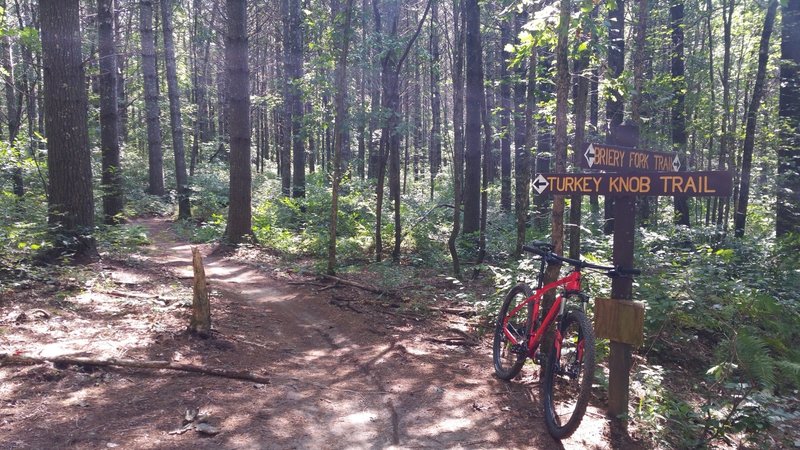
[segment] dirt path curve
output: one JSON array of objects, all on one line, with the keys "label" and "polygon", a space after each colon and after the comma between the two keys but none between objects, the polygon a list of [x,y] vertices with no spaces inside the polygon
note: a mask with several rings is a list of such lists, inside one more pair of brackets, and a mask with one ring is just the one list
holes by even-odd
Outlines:
[{"label": "dirt path curve", "polygon": [[[0,448],[40,448],[37,443],[50,442],[53,448],[62,448],[258,449],[502,448],[571,449],[610,449],[608,422],[592,405],[577,434],[560,444],[549,437],[543,426],[535,382],[503,383],[492,376],[491,351],[486,341],[475,347],[447,346],[426,339],[448,332],[448,317],[433,317],[420,322],[375,310],[341,308],[330,304],[330,291],[315,293],[311,287],[290,285],[233,259],[208,255],[210,248],[204,248],[206,273],[212,293],[212,317],[217,336],[203,341],[177,331],[177,324],[150,325],[152,339],[141,338],[137,347],[117,351],[127,357],[163,359],[251,371],[271,377],[272,383],[265,385],[179,373],[135,371],[121,372],[91,386],[91,380],[65,379],[50,387],[29,387],[28,395],[38,396],[47,409],[59,404],[71,405],[64,420],[54,420],[47,412],[31,413],[31,424],[18,419],[16,427],[39,435],[31,440],[20,438],[19,431],[5,434],[0,421]],[[191,247],[172,233],[163,219],[144,219],[135,223],[148,228],[152,245],[139,259],[141,266],[163,278],[184,279],[191,276]],[[211,423],[222,431],[214,437],[202,437],[199,433],[168,434],[180,426],[180,417],[188,407],[212,413]],[[77,397],[93,400],[74,403]],[[344,288],[336,296],[346,296]]]}]

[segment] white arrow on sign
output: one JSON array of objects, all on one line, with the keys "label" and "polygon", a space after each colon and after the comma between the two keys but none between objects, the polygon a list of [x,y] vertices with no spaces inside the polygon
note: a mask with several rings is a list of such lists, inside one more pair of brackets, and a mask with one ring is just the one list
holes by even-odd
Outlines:
[{"label": "white arrow on sign", "polygon": [[676,154],[672,164],[674,171],[679,171],[681,164],[680,160],[677,154]]},{"label": "white arrow on sign", "polygon": [[586,151],[584,155],[590,169],[592,167],[595,160],[595,151],[593,145],[594,144],[590,144]]},{"label": "white arrow on sign", "polygon": [[539,195],[540,194],[547,188],[549,184],[547,180],[541,175],[543,174],[538,174],[536,178],[534,179],[533,186]]}]

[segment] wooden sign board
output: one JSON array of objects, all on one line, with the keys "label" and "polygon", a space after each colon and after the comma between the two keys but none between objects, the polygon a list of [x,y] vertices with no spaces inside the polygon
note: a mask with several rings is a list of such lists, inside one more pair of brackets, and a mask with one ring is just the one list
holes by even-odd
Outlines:
[{"label": "wooden sign board", "polygon": [[699,196],[726,197],[732,194],[732,177],[730,172],[720,171],[700,172],[638,173],[619,174],[609,173],[583,174],[579,173],[565,174],[541,173],[534,175],[533,186],[537,193],[543,195],[589,195],[593,194],[604,195],[669,196]]},{"label": "wooden sign board", "polygon": [[681,166],[681,160],[676,152],[665,152],[632,148],[606,144],[590,143],[579,160],[580,166],[584,168],[617,172],[630,172],[634,171],[655,172],[678,172]]},{"label": "wooden sign board", "polygon": [[632,345],[638,348],[643,344],[643,332],[645,308],[643,304],[627,300],[621,300],[597,298],[595,302],[595,321],[594,328],[597,337]]}]

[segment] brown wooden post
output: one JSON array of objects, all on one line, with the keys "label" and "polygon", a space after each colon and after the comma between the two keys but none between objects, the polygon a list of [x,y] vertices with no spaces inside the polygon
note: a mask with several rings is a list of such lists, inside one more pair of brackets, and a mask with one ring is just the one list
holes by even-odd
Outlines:
[{"label": "brown wooden post", "polygon": [[[629,389],[629,373],[631,365],[631,345],[618,342],[611,341],[610,345],[609,366],[608,413],[611,417],[620,418],[624,428],[628,411]],[[615,197],[614,210],[613,265],[632,269],[634,258],[635,210],[635,197],[631,195]],[[637,147],[639,136],[639,128],[634,125],[621,125],[612,131],[611,143],[631,147]],[[611,298],[619,300],[632,300],[632,279],[628,277],[617,277],[612,280]]]}]

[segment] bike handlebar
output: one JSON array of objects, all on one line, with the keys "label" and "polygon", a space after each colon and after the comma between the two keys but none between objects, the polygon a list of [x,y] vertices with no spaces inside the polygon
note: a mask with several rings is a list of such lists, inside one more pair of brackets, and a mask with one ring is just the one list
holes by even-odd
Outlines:
[{"label": "bike handlebar", "polygon": [[628,268],[609,266],[604,266],[587,262],[582,260],[568,258],[553,253],[553,246],[547,242],[539,241],[534,241],[529,245],[523,245],[522,249],[527,252],[541,256],[548,264],[555,264],[559,265],[563,262],[568,264],[578,269],[585,268],[602,270],[606,270],[606,275],[610,277],[641,275],[641,270],[632,268]]}]

